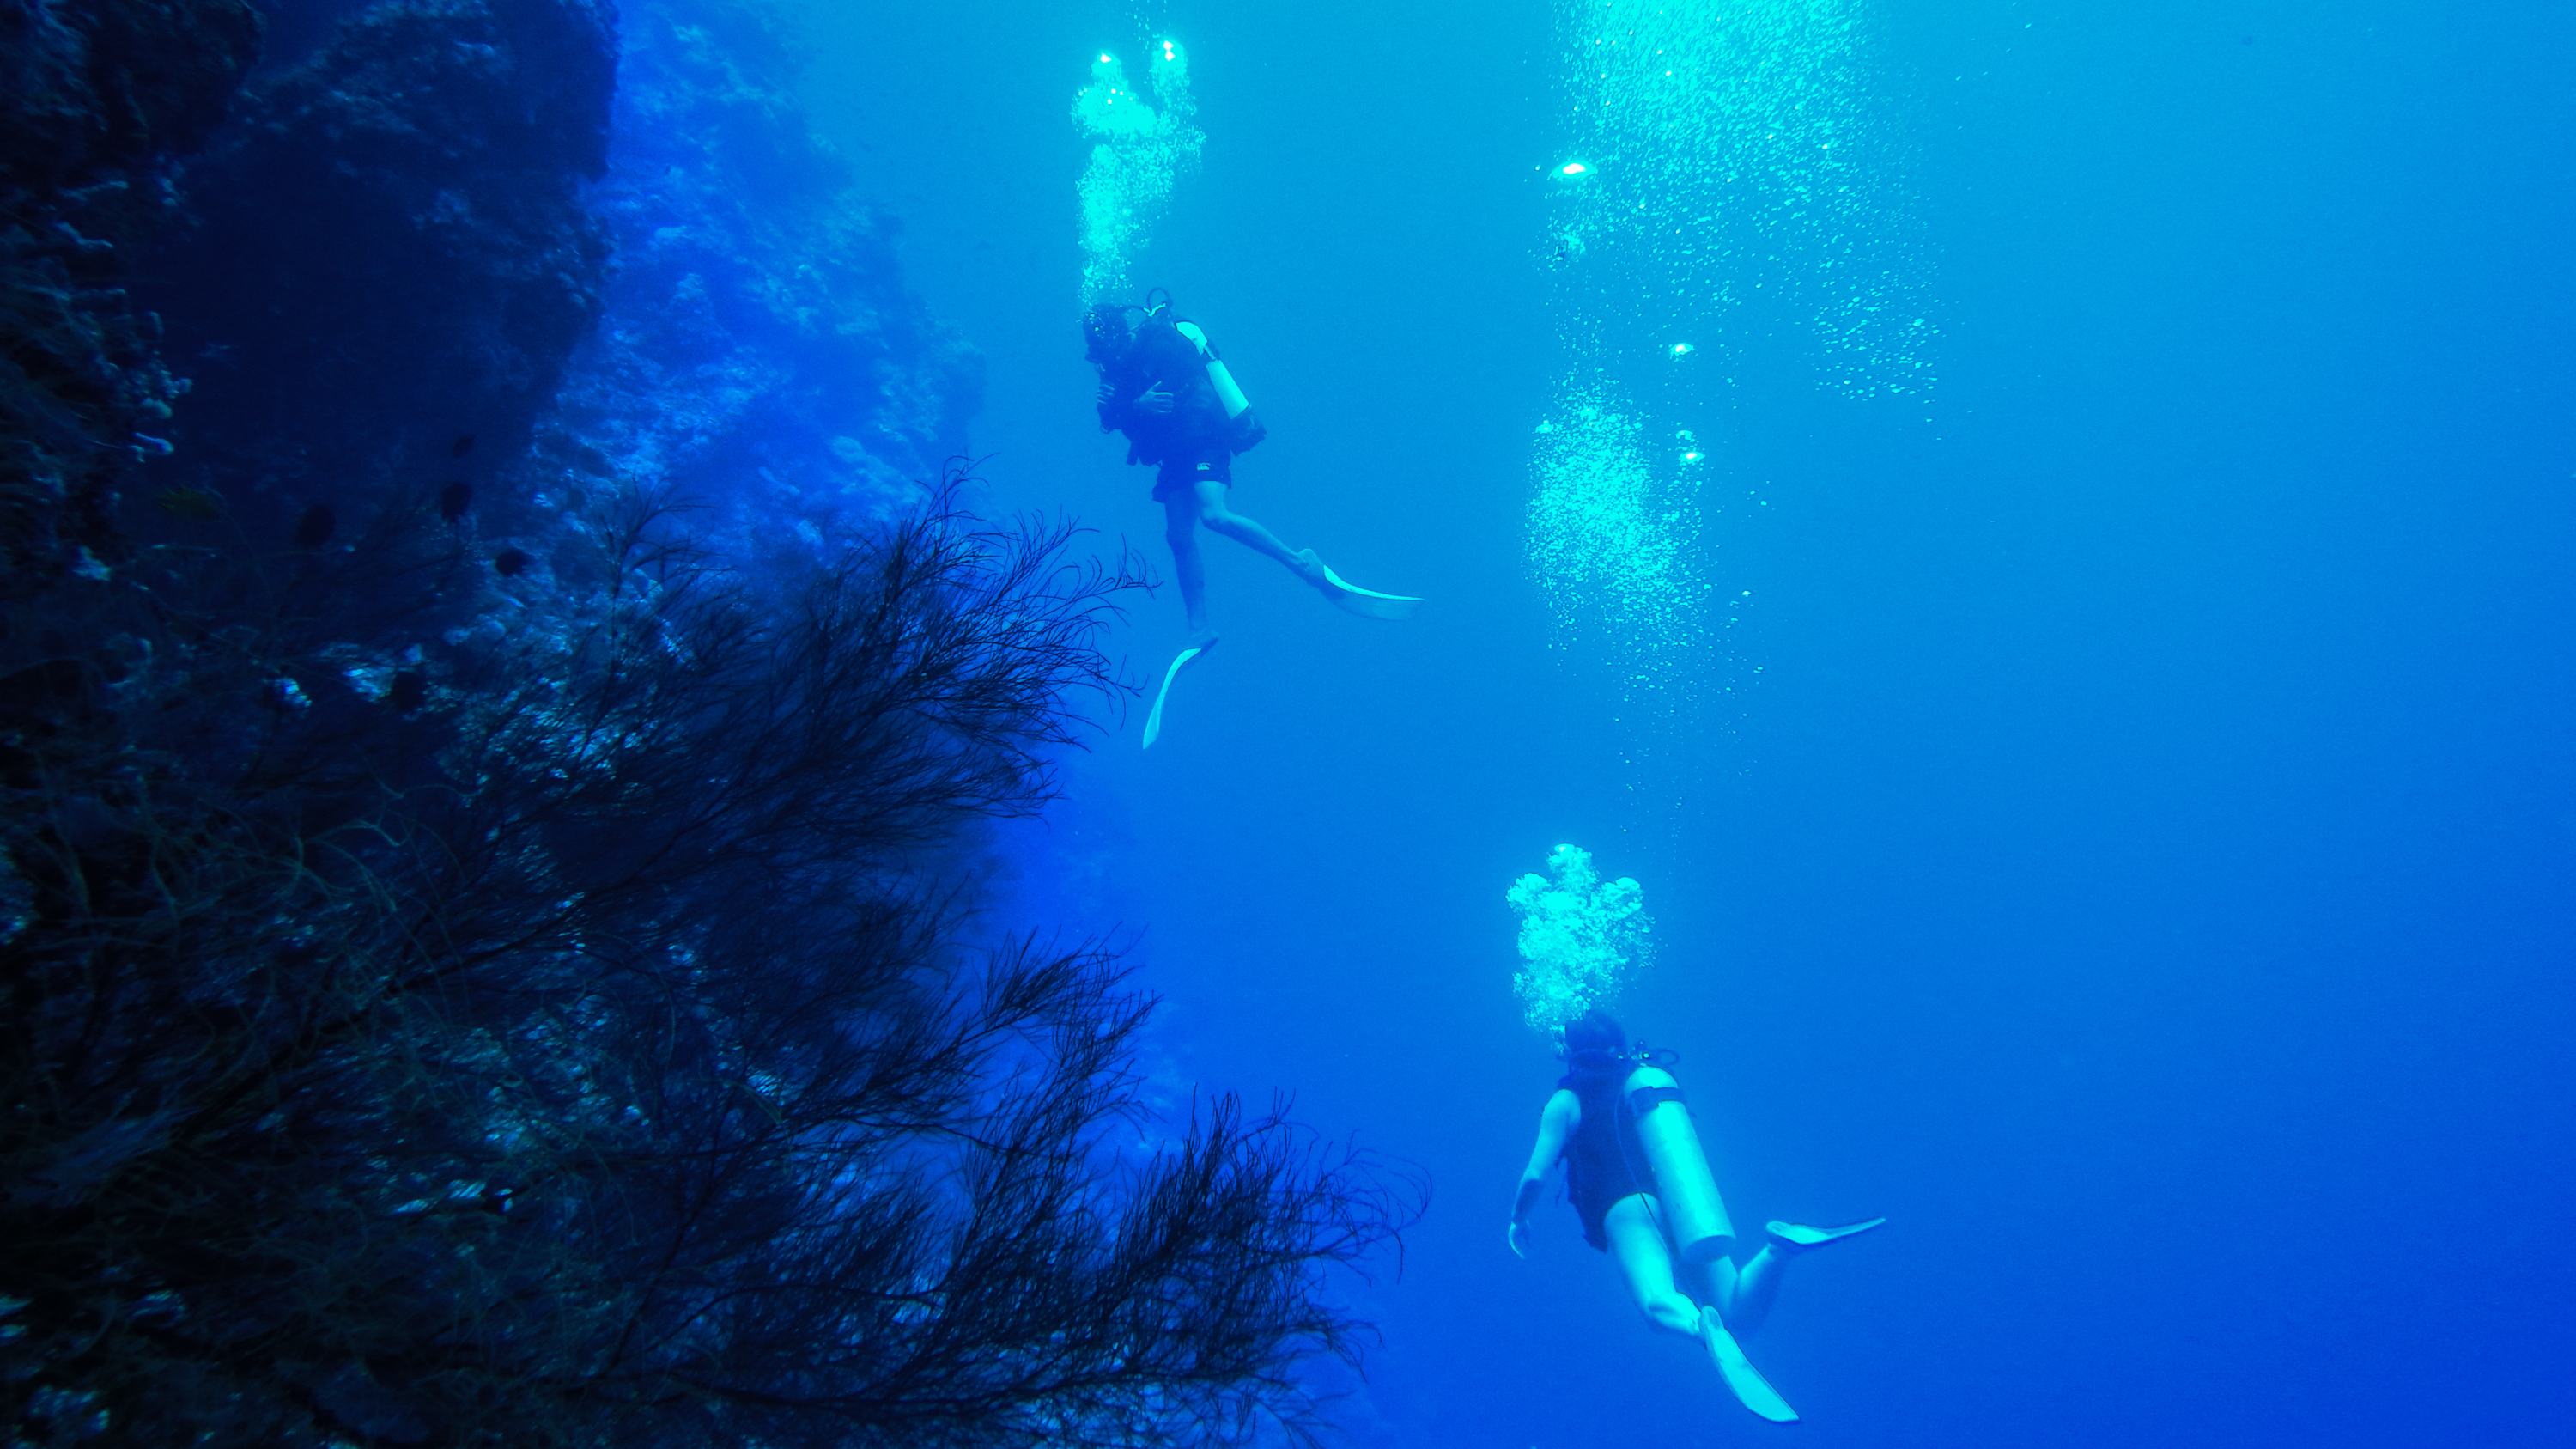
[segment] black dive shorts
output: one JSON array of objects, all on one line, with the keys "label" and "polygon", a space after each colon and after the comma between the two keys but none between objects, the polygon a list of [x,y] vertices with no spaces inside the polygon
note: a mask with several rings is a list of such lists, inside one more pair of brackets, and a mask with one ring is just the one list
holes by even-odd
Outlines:
[{"label": "black dive shorts", "polygon": [[1210,480],[1232,485],[1230,452],[1217,451],[1212,453],[1189,454],[1168,459],[1159,464],[1152,497],[1158,502],[1165,502],[1177,494],[1189,494],[1199,480]]}]

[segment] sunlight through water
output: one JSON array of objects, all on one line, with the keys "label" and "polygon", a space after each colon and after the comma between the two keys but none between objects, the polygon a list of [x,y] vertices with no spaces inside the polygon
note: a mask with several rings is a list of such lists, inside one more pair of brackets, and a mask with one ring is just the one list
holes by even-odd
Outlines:
[{"label": "sunlight through water", "polygon": [[1151,46],[1146,94],[1129,83],[1123,63],[1110,51],[1095,52],[1091,83],[1073,100],[1072,117],[1079,131],[1095,143],[1078,185],[1084,257],[1082,300],[1086,304],[1129,291],[1131,263],[1166,210],[1178,180],[1197,167],[1204,142],[1190,88],[1186,49],[1165,37]]}]

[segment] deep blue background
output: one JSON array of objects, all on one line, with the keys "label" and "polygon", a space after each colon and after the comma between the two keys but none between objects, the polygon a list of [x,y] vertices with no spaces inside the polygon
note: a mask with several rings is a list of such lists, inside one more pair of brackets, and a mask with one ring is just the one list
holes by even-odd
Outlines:
[{"label": "deep blue background", "polygon": [[[1517,1019],[1505,885],[1563,839],[1644,882],[1663,956],[1625,1001],[1632,1027],[1680,1050],[1738,1219],[1893,1216],[1879,1236],[1800,1264],[1754,1356],[1806,1415],[1811,1445],[2560,1444],[2576,1408],[2570,1220],[2571,706],[2571,170],[2576,32],[2554,4],[1870,4],[1882,115],[1908,138],[1942,340],[1929,405],[1849,402],[1817,386],[1795,337],[1747,351],[1714,484],[1710,576],[1755,596],[1729,647],[1760,675],[1640,792],[1617,765],[1602,681],[1543,647],[1543,613],[1519,562],[1530,430],[1547,408],[1554,338],[1537,267],[1556,48],[1541,4],[1336,4],[1176,4],[1152,18],[1192,46],[1208,151],[1140,267],[1215,333],[1273,431],[1240,465],[1237,505],[1361,581],[1433,597],[1405,627],[1344,618],[1231,545],[1212,558],[1225,644],[1185,681],[1161,745],[1138,753],[1134,717],[1073,770],[1074,799],[1023,844],[1032,913],[1141,931],[1142,979],[1169,998],[1153,1066],[1164,1089],[1293,1087],[1306,1119],[1428,1169],[1438,1192],[1401,1265],[1361,1297],[1386,1334],[1349,1416],[1363,1441],[1521,1449],[1759,1442],[1692,1346],[1652,1336],[1553,1203],[1533,1262],[1512,1259],[1500,1229],[1553,1063]],[[1158,549],[1148,478],[1093,430],[1075,320],[1072,98],[1095,47],[1140,51],[1145,23],[1112,4],[1004,0],[941,7],[812,6],[814,112],[908,225],[906,267],[989,369],[974,441],[1001,506],[1062,508]],[[1179,643],[1178,602],[1162,598],[1122,638],[1142,674]]]}]

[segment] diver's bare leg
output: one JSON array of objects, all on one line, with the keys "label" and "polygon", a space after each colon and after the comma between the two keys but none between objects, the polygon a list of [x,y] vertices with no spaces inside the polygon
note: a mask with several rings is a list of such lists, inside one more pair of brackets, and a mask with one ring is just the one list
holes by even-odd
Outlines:
[{"label": "diver's bare leg", "polygon": [[1701,1336],[1699,1306],[1676,1286],[1673,1261],[1654,1198],[1636,1193],[1613,1204],[1604,1219],[1612,1253],[1638,1307],[1656,1328],[1695,1340]]},{"label": "diver's bare leg", "polygon": [[1738,1400],[1758,1416],[1777,1422],[1795,1421],[1797,1414],[1747,1361],[1715,1306],[1704,1308],[1675,1285],[1673,1260],[1657,1202],[1650,1195],[1636,1194],[1618,1200],[1604,1217],[1612,1251],[1639,1305],[1656,1328],[1697,1339]]},{"label": "diver's bare leg", "polygon": [[1765,1321],[1775,1299],[1787,1262],[1816,1248],[1866,1233],[1885,1223],[1884,1217],[1833,1227],[1820,1227],[1774,1220],[1765,1226],[1769,1241],[1741,1266],[1723,1258],[1710,1266],[1710,1302],[1717,1307],[1730,1331],[1739,1336],[1752,1334]]},{"label": "diver's bare leg", "polygon": [[1312,555],[1290,550],[1261,523],[1229,510],[1226,484],[1214,480],[1200,479],[1195,484],[1200,521],[1211,531],[1227,536],[1282,564],[1306,583],[1320,588],[1325,586],[1320,563],[1313,562]]},{"label": "diver's bare leg", "polygon": [[[1202,507],[1200,498],[1175,493],[1164,499],[1167,512],[1167,540],[1174,557],[1175,577],[1182,593],[1191,646],[1203,648],[1216,642],[1206,608],[1204,566],[1196,533]],[[1203,483],[1197,487],[1223,486]]]},{"label": "diver's bare leg", "polygon": [[1777,1294],[1787,1254],[1768,1244],[1740,1266],[1725,1258],[1709,1265],[1712,1288],[1710,1302],[1717,1308],[1730,1331],[1740,1338],[1754,1334],[1765,1321]]}]

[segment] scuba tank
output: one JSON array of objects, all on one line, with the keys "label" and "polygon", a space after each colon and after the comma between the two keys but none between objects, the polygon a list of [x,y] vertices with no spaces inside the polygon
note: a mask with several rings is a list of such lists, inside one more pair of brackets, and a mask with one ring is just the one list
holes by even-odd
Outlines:
[{"label": "scuba tank", "polygon": [[1686,1263],[1705,1264],[1729,1253],[1733,1230],[1678,1083],[1668,1071],[1650,1061],[1629,1074],[1621,1091],[1631,1113],[1678,1254]]}]

